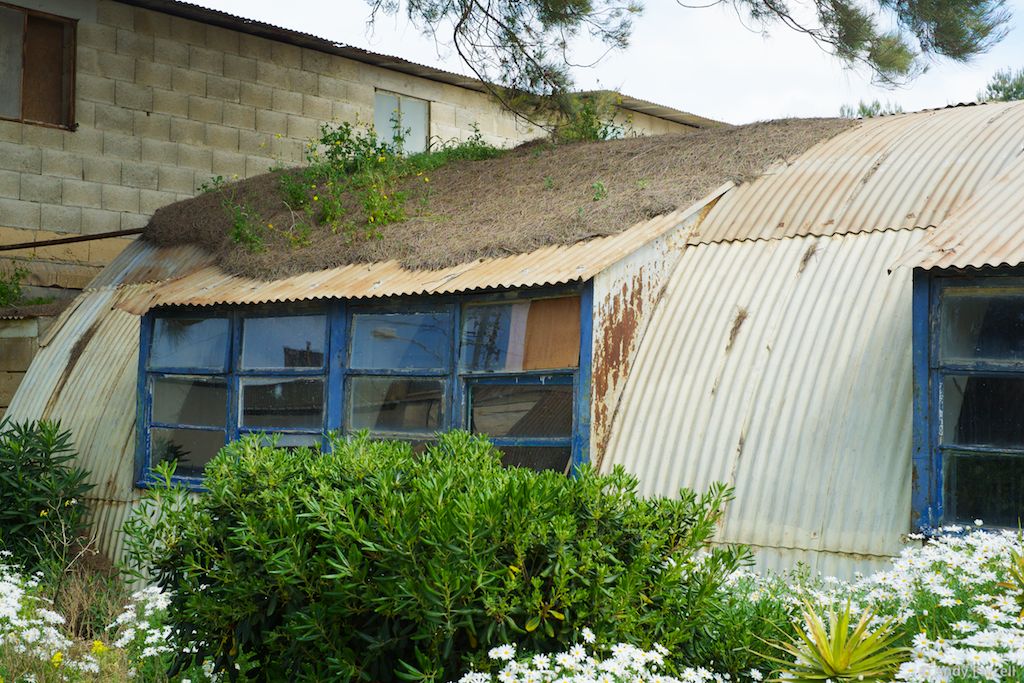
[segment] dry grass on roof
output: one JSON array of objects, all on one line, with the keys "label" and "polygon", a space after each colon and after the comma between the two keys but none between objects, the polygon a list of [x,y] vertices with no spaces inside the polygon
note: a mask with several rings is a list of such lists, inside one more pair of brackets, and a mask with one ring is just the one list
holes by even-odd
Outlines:
[{"label": "dry grass on roof", "polygon": [[[748,182],[777,162],[794,158],[818,142],[834,136],[857,122],[843,119],[790,119],[682,134],[553,146],[543,142],[528,143],[492,160],[452,162],[432,172],[428,184],[415,177],[405,180],[407,220],[382,226],[379,239],[353,238],[324,229],[314,229],[309,246],[292,247],[283,236],[268,234],[266,251],[252,254],[228,239],[231,222],[218,193],[210,193],[163,208],[153,215],[144,238],[161,245],[195,243],[215,253],[222,268],[234,274],[269,279],[348,264],[396,260],[409,269],[437,269],[483,258],[525,253],[548,245],[573,243],[597,236],[616,233],[648,219],[691,204],[727,181]],[[283,225],[291,219],[278,191],[279,175],[271,173],[241,181],[230,188],[237,201],[250,207],[267,223]],[[366,223],[360,207],[353,201],[345,216]]]}]

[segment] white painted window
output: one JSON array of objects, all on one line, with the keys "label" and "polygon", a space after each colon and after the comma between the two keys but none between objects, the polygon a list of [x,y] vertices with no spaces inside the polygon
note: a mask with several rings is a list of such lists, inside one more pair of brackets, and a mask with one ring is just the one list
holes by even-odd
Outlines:
[{"label": "white painted window", "polygon": [[406,153],[417,153],[426,151],[429,139],[429,101],[410,97],[378,89],[375,94],[374,127],[379,137],[384,140],[393,141],[398,137],[403,137],[403,148]]}]

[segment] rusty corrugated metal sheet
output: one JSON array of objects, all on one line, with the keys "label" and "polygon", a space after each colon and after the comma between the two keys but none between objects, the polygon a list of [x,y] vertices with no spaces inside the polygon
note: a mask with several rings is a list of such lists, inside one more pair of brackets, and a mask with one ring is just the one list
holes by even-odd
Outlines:
[{"label": "rusty corrugated metal sheet", "polygon": [[636,225],[620,233],[575,244],[550,246],[525,254],[476,261],[440,270],[411,271],[403,268],[395,261],[367,264],[357,264],[303,274],[270,282],[228,275],[215,266],[209,266],[186,276],[168,281],[153,290],[148,290],[122,304],[127,311],[140,314],[155,306],[183,305],[250,304],[335,298],[363,298],[428,294],[444,294],[483,289],[541,286],[585,280],[659,237],[684,224],[700,212],[707,203],[728,190],[732,184],[727,184],[693,206]]},{"label": "rusty corrugated metal sheet", "polygon": [[924,237],[924,230],[898,230],[849,235],[722,243],[688,247],[670,278],[636,358],[615,416],[603,469],[620,464],[638,475],[644,493],[674,495],[681,486],[702,489],[719,480],[737,487],[720,539],[771,549],[764,562],[817,558],[812,567],[853,566],[837,558],[881,558],[899,551],[899,537],[911,529],[911,291],[909,270],[889,276],[886,268],[893,258]]},{"label": "rusty corrugated metal sheet", "polygon": [[1024,143],[1024,101],[953,108],[871,119],[816,146],[789,163],[727,194],[709,215],[693,243],[707,243],[753,239],[769,239],[806,235],[825,235],[940,225],[950,214],[984,192],[997,178],[1022,163],[1020,152]]},{"label": "rusty corrugated metal sheet", "polygon": [[214,258],[202,248],[190,245],[164,247],[156,246],[142,239],[135,239],[88,285],[87,289],[96,289],[118,285],[140,284],[159,281],[183,276],[210,265],[214,262]]},{"label": "rusty corrugated metal sheet", "polygon": [[956,212],[935,229],[928,240],[899,259],[895,265],[926,268],[978,268],[986,266],[1017,265],[1024,262],[1024,144],[1017,146],[1017,163],[1010,170],[988,186],[972,201]]}]

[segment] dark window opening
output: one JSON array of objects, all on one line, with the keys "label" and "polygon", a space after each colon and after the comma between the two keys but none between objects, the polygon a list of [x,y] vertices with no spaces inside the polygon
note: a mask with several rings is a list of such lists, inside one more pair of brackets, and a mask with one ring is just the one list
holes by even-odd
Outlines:
[{"label": "dark window opening", "polygon": [[72,128],[74,116],[74,66],[76,21],[12,6],[0,4],[0,118]]}]

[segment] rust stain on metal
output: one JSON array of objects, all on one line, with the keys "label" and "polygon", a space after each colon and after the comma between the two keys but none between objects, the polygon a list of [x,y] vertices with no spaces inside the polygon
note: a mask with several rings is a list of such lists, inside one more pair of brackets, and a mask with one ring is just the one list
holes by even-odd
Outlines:
[{"label": "rust stain on metal", "polygon": [[798,266],[798,274],[802,274],[813,257],[816,254],[818,247],[816,242],[811,242],[808,248],[803,255]]},{"label": "rust stain on metal", "polygon": [[72,347],[68,358],[54,389],[49,398],[42,417],[48,418],[64,387],[78,361],[97,331],[100,321],[96,318]]},{"label": "rust stain on metal", "polygon": [[728,341],[725,350],[726,354],[730,351],[734,344],[741,328],[748,316],[748,312],[746,308],[740,307],[734,319],[729,334]]},{"label": "rust stain on metal", "polygon": [[606,313],[595,336],[597,343],[593,365],[592,380],[594,403],[592,454],[596,465],[600,467],[610,434],[612,413],[608,399],[627,377],[639,327],[643,316],[645,305],[645,284],[643,267],[636,274],[622,284],[621,288],[605,300],[603,307]]}]

